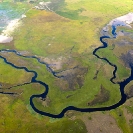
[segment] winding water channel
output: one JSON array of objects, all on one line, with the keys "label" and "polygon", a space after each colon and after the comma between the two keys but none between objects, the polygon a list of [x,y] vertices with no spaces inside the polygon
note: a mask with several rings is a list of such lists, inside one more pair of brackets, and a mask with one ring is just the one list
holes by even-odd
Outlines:
[{"label": "winding water channel", "polygon": [[[110,65],[114,67],[113,76],[110,80],[113,84],[119,84],[120,88],[121,98],[119,102],[111,106],[106,107],[94,108],[78,108],[73,106],[69,106],[63,109],[61,113],[59,114],[53,114],[46,112],[40,110],[36,108],[33,102],[34,97],[35,98],[39,98],[40,97],[45,98],[47,95],[49,91],[49,86],[45,83],[36,79],[38,75],[36,71],[30,70],[25,67],[19,67],[9,62],[8,62],[6,58],[2,56],[0,56],[0,58],[2,58],[6,64],[8,64],[17,69],[23,69],[27,72],[33,73],[35,75],[32,78],[30,83],[24,83],[27,84],[34,83],[38,83],[43,86],[44,86],[45,90],[44,93],[43,93],[39,95],[32,95],[30,98],[30,104],[33,109],[35,112],[40,114],[43,115],[54,118],[62,118],[67,111],[69,110],[73,110],[83,112],[89,112],[102,111],[106,111],[114,109],[118,107],[124,103],[126,103],[125,102],[127,98],[126,94],[124,93],[124,89],[127,84],[131,81],[133,80],[133,66],[131,66],[131,74],[128,78],[121,82],[116,83],[112,80],[116,78],[116,76],[117,66],[109,61],[108,59],[100,57],[100,56],[95,53],[100,49],[102,49],[108,47],[108,44],[103,40],[111,37],[108,36],[104,36],[100,37],[100,40],[103,45],[97,48],[93,51],[93,55],[102,60],[104,60]],[[0,50],[0,52],[10,52],[14,53],[19,56],[21,56],[25,58],[32,58],[37,59],[38,62],[45,65],[48,69],[55,77],[59,78],[61,78],[56,75],[56,72],[53,71],[47,63],[40,61],[40,59],[38,57],[34,56],[25,56],[18,52],[14,50],[10,50],[4,49],[5,50]],[[112,27],[112,32],[113,36],[116,36],[115,30],[116,32],[116,27]],[[12,93],[6,93],[9,94],[14,94]],[[7,94],[3,92],[2,94]]]}]

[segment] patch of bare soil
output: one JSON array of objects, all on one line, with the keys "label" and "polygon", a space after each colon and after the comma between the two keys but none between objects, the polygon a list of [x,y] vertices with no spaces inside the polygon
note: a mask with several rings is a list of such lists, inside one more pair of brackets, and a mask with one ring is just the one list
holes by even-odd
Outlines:
[{"label": "patch of bare soil", "polygon": [[128,40],[128,42],[126,39],[122,39],[116,43],[118,44],[116,45],[122,46],[133,45],[133,42]]},{"label": "patch of bare soil", "polygon": [[64,76],[61,78],[55,80],[57,81],[55,81],[58,86],[59,86],[61,90],[75,90],[82,87],[84,83],[84,79],[87,72],[88,72],[88,68],[79,66],[68,70],[65,70],[59,73],[58,76]]},{"label": "patch of bare soil", "polygon": [[100,90],[99,94],[96,95],[94,99],[90,102],[87,104],[90,106],[92,106],[99,103],[103,103],[109,100],[110,96],[110,95],[109,91],[105,88],[104,87],[102,84]]},{"label": "patch of bare soil", "polygon": [[[6,83],[0,82],[0,91],[2,89],[3,90],[7,88],[9,88],[13,86],[12,84],[8,83]],[[0,77],[1,75],[1,79],[3,75],[1,73]]]},{"label": "patch of bare soil", "polygon": [[56,69],[56,71],[62,69],[64,63],[68,61],[67,60],[66,58],[61,56],[62,57],[56,58],[58,59],[51,58],[45,57],[47,58],[40,58],[40,60],[47,63],[48,65],[49,63],[49,65],[52,69],[53,70],[55,71]]},{"label": "patch of bare soil", "polygon": [[132,85],[127,88],[125,94],[126,92],[127,98],[129,98],[133,97],[133,85]]},{"label": "patch of bare soil", "polygon": [[47,98],[40,98],[36,100],[39,102],[41,102],[44,107],[48,107],[51,101],[49,97],[45,97]]},{"label": "patch of bare soil", "polygon": [[130,66],[133,66],[133,50],[128,51],[126,54],[122,54],[120,58],[123,60],[125,66],[130,68]]},{"label": "patch of bare soil", "polygon": [[84,82],[85,75],[86,75],[88,71],[88,67],[82,66],[81,62],[77,61],[73,56],[75,56],[77,55],[72,55],[72,56],[68,55],[70,56],[59,56],[58,58],[48,57],[45,58],[41,57],[40,60],[48,64],[51,69],[56,72],[56,76],[60,77],[55,79],[55,84],[60,87],[61,90],[73,90],[81,88],[83,86]]},{"label": "patch of bare soil", "polygon": [[118,127],[116,122],[114,118],[108,114],[104,114],[100,112],[94,112],[96,113],[91,113],[88,117],[85,115],[81,118],[85,124],[86,126],[86,130],[87,128],[88,133],[122,133],[122,132],[119,127]]},{"label": "patch of bare soil", "polygon": [[9,53],[5,51],[6,52],[0,52],[0,55],[4,57],[10,61],[12,61],[14,65],[15,64],[17,63],[17,65],[22,66],[26,65],[27,63],[27,62],[17,56],[13,53]]}]

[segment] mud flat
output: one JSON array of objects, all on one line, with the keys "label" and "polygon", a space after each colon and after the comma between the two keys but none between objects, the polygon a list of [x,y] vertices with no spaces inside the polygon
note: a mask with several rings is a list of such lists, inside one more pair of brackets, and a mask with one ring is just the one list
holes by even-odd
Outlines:
[{"label": "mud flat", "polygon": [[[110,27],[115,27],[114,29],[114,31],[117,26],[125,26],[129,28],[132,28],[130,24],[133,23],[133,12],[131,12],[127,14],[119,17],[112,20],[104,27],[103,27],[102,31],[102,35],[106,35],[105,36],[107,35],[108,37],[109,33],[108,34]],[[123,35],[119,33],[115,33],[114,37],[116,37],[116,35],[120,36]]]},{"label": "mud flat", "polygon": [[127,14],[112,20],[108,25],[115,26],[125,26],[132,27],[130,25],[133,21],[133,13],[132,12]]}]

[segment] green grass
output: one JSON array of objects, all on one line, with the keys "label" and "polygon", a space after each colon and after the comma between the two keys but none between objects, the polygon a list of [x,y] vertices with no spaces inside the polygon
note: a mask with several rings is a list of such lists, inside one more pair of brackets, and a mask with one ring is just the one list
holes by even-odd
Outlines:
[{"label": "green grass", "polygon": [[20,70],[16,69],[9,65],[5,63],[3,59],[0,58],[0,67],[1,65],[0,74],[0,82],[3,84],[10,84],[10,86],[16,85],[18,84],[22,84],[28,82],[30,82],[31,78],[33,75],[32,73],[27,73],[26,71],[22,70]]},{"label": "green grass", "polygon": [[[23,100],[18,99],[14,102],[12,101],[14,101],[12,97],[8,97],[3,95],[0,95],[1,99],[0,104],[1,109],[0,112],[0,132],[4,132],[8,133],[13,132],[19,133],[21,130],[21,133],[29,132],[38,133],[36,132],[43,133],[41,132],[50,133],[56,133],[54,132],[67,133],[87,133],[85,125],[81,120],[77,119],[73,120],[69,120],[66,118],[60,119],[51,123],[50,123],[48,118],[46,117],[38,117],[38,114],[31,114],[27,109],[23,102]],[[12,104],[12,107],[9,106]]]}]

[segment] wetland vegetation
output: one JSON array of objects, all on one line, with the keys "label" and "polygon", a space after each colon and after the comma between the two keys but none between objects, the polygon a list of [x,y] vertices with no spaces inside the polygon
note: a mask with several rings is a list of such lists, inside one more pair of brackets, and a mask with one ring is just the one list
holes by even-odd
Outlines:
[{"label": "wetland vegetation", "polygon": [[[6,93],[1,95],[1,112],[0,110],[1,117],[0,132],[26,132],[40,132],[44,131],[50,133],[54,132],[69,133],[86,133],[88,129],[87,121],[83,116],[93,115],[93,113],[82,113],[74,111],[66,111],[64,118],[60,119],[49,118],[45,116],[42,116],[33,111],[30,105],[30,96],[44,93],[46,90],[40,83],[31,83],[34,74],[34,70],[37,74],[36,80],[46,83],[49,87],[49,91],[47,97],[43,98],[39,97],[34,98],[33,102],[37,109],[53,114],[59,114],[62,110],[68,106],[74,106],[78,108],[96,108],[107,107],[115,104],[121,99],[120,88],[119,84],[113,84],[110,80],[113,76],[114,67],[110,66],[105,60],[101,60],[97,58],[92,54],[94,50],[103,44],[99,41],[101,29],[110,21],[115,18],[133,11],[132,8],[133,3],[131,0],[120,2],[116,0],[103,0],[99,1],[83,0],[85,1],[76,0],[72,1],[68,0],[51,0],[51,2],[48,6],[52,11],[47,10],[49,9],[39,10],[33,7],[40,4],[38,3],[42,1],[22,1],[24,2],[17,1],[11,2],[7,0],[0,3],[0,10],[6,9],[9,10],[13,10],[9,14],[8,20],[20,16],[25,12],[26,18],[21,19],[21,25],[11,33],[14,39],[13,41],[7,44],[0,44],[0,55],[13,65],[20,67],[24,67],[33,72],[28,72],[23,69],[16,69],[0,59],[0,64],[1,68],[0,73],[0,92]],[[118,27],[116,32],[124,31],[119,34],[117,38],[106,38],[102,41],[108,42],[108,47],[105,49],[99,49],[96,54],[109,60],[109,61],[117,66],[116,77],[113,81],[116,83],[118,82],[122,82],[130,76],[130,67],[132,63],[132,28],[124,27]],[[130,84],[125,87],[125,92],[129,98],[125,104],[118,108],[109,112],[105,112],[105,117],[109,114],[114,119],[115,119],[118,126],[114,127],[126,132],[132,132],[132,119],[128,119],[127,115],[133,115],[132,106],[132,81]],[[17,51],[18,53],[7,51],[8,49]],[[7,95],[13,92],[18,95]],[[10,18],[13,11],[15,15]],[[24,58],[32,56],[36,58]],[[97,132],[103,130],[97,128]],[[109,31],[108,35],[111,35],[111,31]],[[44,62],[44,64],[40,63],[39,61]],[[11,5],[9,8],[9,2]]]}]

